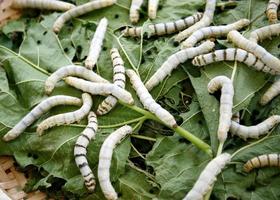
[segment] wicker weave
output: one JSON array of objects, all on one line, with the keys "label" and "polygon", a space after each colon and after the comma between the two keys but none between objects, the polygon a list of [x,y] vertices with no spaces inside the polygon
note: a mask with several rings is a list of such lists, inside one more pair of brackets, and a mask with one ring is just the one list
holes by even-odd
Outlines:
[{"label": "wicker weave", "polygon": [[19,18],[21,14],[19,10],[17,10],[10,8],[10,6],[12,2],[12,0],[0,0],[0,27],[1,27],[7,23],[7,21],[14,19],[15,19]]}]

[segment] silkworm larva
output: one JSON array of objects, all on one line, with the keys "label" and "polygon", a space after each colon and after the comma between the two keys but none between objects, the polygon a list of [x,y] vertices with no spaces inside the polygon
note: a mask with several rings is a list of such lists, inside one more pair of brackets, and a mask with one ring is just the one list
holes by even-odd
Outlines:
[{"label": "silkworm larva", "polygon": [[29,8],[42,9],[51,10],[62,11],[66,11],[71,9],[75,7],[75,5],[68,3],[60,1],[54,0],[13,0],[11,6],[14,8]]},{"label": "silkworm larva", "polygon": [[227,153],[223,153],[215,158],[209,162],[205,168],[201,173],[199,177],[193,187],[189,192],[183,199],[184,200],[203,200],[204,195],[211,189],[213,185],[217,178],[216,178],[221,172],[224,167],[229,163],[231,159],[231,155]]},{"label": "silkworm larva", "polygon": [[215,9],[216,5],[216,0],[207,0],[206,5],[205,11],[201,20],[188,28],[181,32],[175,37],[175,41],[177,41],[179,42],[185,39],[186,38],[188,38],[191,34],[197,30],[201,29],[201,28],[209,26],[212,23]]},{"label": "silkworm larva", "polygon": [[208,85],[208,89],[209,93],[213,93],[219,89],[221,89],[220,106],[220,115],[219,119],[218,136],[220,143],[224,143],[227,137],[227,133],[229,130],[231,125],[232,111],[233,101],[234,91],[233,84],[231,80],[225,76],[217,76],[211,80]]},{"label": "silkworm larva", "polygon": [[128,104],[132,104],[135,102],[134,101],[131,94],[127,91],[126,90],[121,88],[116,85],[109,83],[95,83],[87,81],[86,81],[82,79],[71,77],[67,77],[65,80],[66,83],[72,86],[85,92],[87,92],[93,95],[102,95],[104,96],[111,95],[124,102]]},{"label": "silkworm larva", "polygon": [[132,0],[129,13],[130,21],[133,23],[137,23],[139,20],[139,12],[140,8],[143,3],[143,0]]},{"label": "silkworm larva", "polygon": [[145,85],[148,90],[151,90],[157,85],[166,77],[171,74],[172,70],[176,68],[180,63],[183,63],[192,58],[198,55],[209,52],[210,51],[214,48],[215,44],[213,42],[207,41],[203,43],[200,46],[191,48],[184,49],[177,52],[168,57],[167,59],[161,66],[152,76],[146,83]]},{"label": "silkworm larva", "polygon": [[150,19],[155,19],[156,17],[158,7],[159,1],[160,0],[149,0],[148,5],[148,15]]},{"label": "silkworm larva", "polygon": [[246,173],[247,171],[247,173],[256,168],[269,167],[280,167],[280,154],[279,154],[273,153],[275,154],[266,154],[255,157],[249,160],[244,164],[243,168]]},{"label": "silkworm larva", "polygon": [[107,29],[108,21],[106,18],[102,18],[98,25],[96,29],[96,31],[90,45],[88,56],[85,61],[85,65],[88,69],[92,69],[95,65],[96,64],[100,54],[101,50],[101,49],[106,32]]},{"label": "silkworm larva", "polygon": [[274,70],[267,66],[257,57],[253,54],[246,51],[242,49],[236,48],[227,48],[229,49],[217,50],[215,51],[210,53],[197,56],[192,60],[192,64],[196,66],[202,66],[210,64],[215,62],[226,61],[236,61],[241,62],[254,69],[258,71],[261,71],[274,75],[280,74],[279,72]]},{"label": "silkworm larva", "polygon": [[260,104],[262,105],[266,105],[268,103],[274,98],[280,94],[280,79],[278,80],[276,80],[268,89],[262,96],[260,100]]},{"label": "silkworm larva", "polygon": [[268,18],[270,23],[276,23],[278,19],[277,18],[277,12],[280,2],[279,0],[269,0],[266,11],[267,18]]},{"label": "silkworm larva", "polygon": [[127,75],[130,79],[130,81],[140,100],[144,107],[146,109],[153,113],[163,122],[169,126],[175,128],[177,127],[177,124],[173,116],[166,110],[159,105],[152,97],[142,82],[140,78],[133,70],[126,70],[126,73]]},{"label": "silkworm larva", "polygon": [[97,0],[93,1],[83,4],[72,9],[67,11],[57,18],[53,26],[53,31],[56,33],[58,33],[61,29],[65,23],[67,21],[71,19],[72,18],[79,17],[77,16],[83,15],[94,10],[110,6],[116,3],[117,0]]},{"label": "silkworm larva", "polygon": [[107,200],[115,200],[119,197],[118,196],[110,181],[110,168],[113,151],[113,150],[119,142],[120,143],[123,138],[128,135],[132,133],[132,129],[129,125],[125,125],[112,133],[106,138],[101,147],[99,155],[98,172],[98,178],[100,185],[102,191]]},{"label": "silkworm larva", "polygon": [[50,94],[54,88],[56,83],[60,80],[68,76],[77,76],[85,79],[91,81],[96,82],[109,83],[109,81],[108,81],[92,71],[85,68],[81,66],[73,65],[67,65],[69,66],[62,67],[60,68],[56,71],[49,77],[47,79],[45,83],[45,90],[46,94]]},{"label": "silkworm larva", "polygon": [[[149,32],[150,36],[156,35],[159,36],[175,33],[185,29],[198,21],[202,18],[203,14],[198,12],[198,13],[195,14],[191,16],[189,16],[185,18],[170,22],[153,24],[149,25],[148,24]],[[132,28],[127,27],[123,32],[124,36],[139,37],[141,36],[142,27],[130,27]]]},{"label": "silkworm larva", "polygon": [[65,124],[70,124],[76,122],[78,122],[86,116],[88,115],[92,106],[92,99],[90,95],[86,93],[83,93],[82,96],[83,106],[82,104],[81,108],[75,111],[66,113],[60,114],[53,116],[50,117],[46,119],[39,124],[37,128],[37,133],[40,135],[42,135],[44,131],[55,126],[59,126]]},{"label": "silkworm larva", "polygon": [[3,140],[5,141],[9,141],[14,139],[17,137],[29,126],[36,120],[45,113],[53,107],[60,105],[68,105],[81,106],[82,102],[79,98],[69,96],[61,95],[56,95],[58,96],[53,96],[46,99],[36,106],[26,115],[6,134],[4,135]]},{"label": "silkworm larva", "polygon": [[233,42],[236,46],[249,52],[254,54],[256,56],[264,63],[270,68],[278,72],[280,72],[280,60],[271,54],[262,47],[254,42],[251,41],[242,36],[238,31],[232,30],[234,31],[230,31],[228,35],[228,40]]},{"label": "silkworm larva", "polygon": [[196,43],[205,38],[216,37],[226,36],[231,30],[238,30],[250,24],[250,20],[246,19],[242,19],[231,24],[219,26],[215,26],[205,27],[198,30],[194,32],[183,42],[182,43],[182,48],[186,48],[193,47]]},{"label": "silkworm larva", "polygon": [[78,138],[75,145],[74,150],[74,155],[76,164],[80,171],[84,179],[87,189],[91,192],[93,192],[95,188],[96,183],[94,175],[88,164],[87,157],[87,147],[90,141],[95,138],[96,132],[98,128],[97,118],[94,112],[90,112],[88,116],[88,124],[87,126]]},{"label": "silkworm larva", "polygon": [[[121,88],[125,88],[125,80],[126,82],[125,74],[125,70],[124,63],[118,51],[118,49],[114,48],[112,49],[111,50],[111,59],[113,63],[113,71],[114,75],[113,76],[113,83]],[[101,103],[98,107],[97,112],[95,112],[99,115],[103,115],[107,113],[117,104],[117,100],[114,96],[110,95],[103,101]]]},{"label": "silkworm larva", "polygon": [[250,33],[250,37],[249,40],[258,43],[260,41],[262,41],[267,38],[272,39],[272,36],[279,36],[280,32],[280,23],[279,23],[277,24],[276,24],[265,26],[261,28],[257,29]]},{"label": "silkworm larva", "polygon": [[240,112],[237,112],[233,114],[231,119],[233,119],[231,120],[237,123],[240,123]]}]

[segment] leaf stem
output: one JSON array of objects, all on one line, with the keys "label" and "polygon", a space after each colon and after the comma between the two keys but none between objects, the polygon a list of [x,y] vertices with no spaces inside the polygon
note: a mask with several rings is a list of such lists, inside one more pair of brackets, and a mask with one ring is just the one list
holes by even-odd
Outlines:
[{"label": "leaf stem", "polygon": [[156,139],[154,138],[141,135],[137,134],[134,134],[130,136],[138,139],[146,140],[154,142],[156,142]]}]

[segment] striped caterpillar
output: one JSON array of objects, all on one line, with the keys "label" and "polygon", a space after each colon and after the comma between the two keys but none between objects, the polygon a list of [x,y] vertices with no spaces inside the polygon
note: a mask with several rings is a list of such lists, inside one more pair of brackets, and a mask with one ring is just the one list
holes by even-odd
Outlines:
[{"label": "striped caterpillar", "polygon": [[101,51],[101,49],[105,35],[107,29],[108,21],[106,18],[102,18],[98,25],[95,33],[90,45],[88,56],[85,61],[85,64],[86,68],[91,69],[94,67],[97,62],[98,59]]},{"label": "striped caterpillar", "polygon": [[234,23],[223,26],[214,26],[206,27],[199,29],[191,34],[183,43],[182,41],[182,48],[186,48],[193,47],[196,43],[205,38],[216,37],[225,36],[232,30],[238,30],[244,27],[249,25],[250,21],[251,20],[245,19],[241,19]]},{"label": "striped caterpillar", "polygon": [[[191,16],[189,16],[185,18],[170,22],[153,24],[149,25],[148,25],[150,36],[156,35],[159,36],[175,33],[185,29],[190,26],[192,25],[201,19],[203,15],[201,14],[203,13],[197,13]],[[139,37],[141,36],[142,27],[130,27],[132,28],[127,27],[123,32],[124,36]]]},{"label": "striped caterpillar", "polygon": [[132,0],[129,13],[130,21],[133,23],[137,23],[139,20],[139,15],[140,17],[139,12],[140,8],[143,3],[143,0]]},{"label": "striped caterpillar", "polygon": [[258,43],[258,41],[261,41],[267,38],[271,39],[272,36],[278,36],[280,33],[280,23],[276,24],[265,26],[261,28],[257,29],[252,32],[251,32],[249,40],[254,42]]},{"label": "striped caterpillar", "polygon": [[94,175],[88,164],[87,157],[86,158],[87,151],[87,147],[90,141],[95,138],[95,135],[98,128],[97,118],[94,112],[90,112],[88,116],[88,125],[78,138],[75,145],[74,150],[74,155],[76,164],[80,171],[84,179],[87,189],[91,192],[93,192],[96,184]]},{"label": "striped caterpillar", "polygon": [[[114,48],[112,48],[111,51],[111,59],[113,63],[113,71],[114,75],[113,76],[113,80],[114,84],[121,88],[125,89],[125,83],[126,79],[125,76],[125,72],[124,63],[118,51],[118,49]],[[96,113],[99,115],[103,115],[107,113],[117,104],[117,100],[114,96],[110,95],[99,105]]]},{"label": "striped caterpillar", "polygon": [[125,125],[115,131],[108,136],[103,143],[101,147],[99,155],[98,172],[98,178],[100,185],[102,191],[107,200],[114,200],[118,199],[118,196],[112,185],[110,181],[110,168],[113,151],[113,150],[118,143],[120,143],[123,138],[127,135],[132,133],[132,129],[129,125]]},{"label": "striped caterpillar", "polygon": [[276,23],[278,19],[277,18],[277,12],[280,2],[280,0],[269,0],[267,7],[266,12],[267,17],[270,23]]},{"label": "striped caterpillar", "polygon": [[75,7],[75,5],[68,3],[55,0],[13,0],[11,6],[14,8],[29,8],[42,9],[51,10],[62,11],[66,11],[71,9]]},{"label": "striped caterpillar", "polygon": [[77,16],[83,15],[94,10],[95,10],[110,6],[116,3],[117,0],[94,0],[96,1],[91,1],[87,3],[83,4],[72,9],[67,11],[57,18],[55,22],[54,21],[53,30],[56,34],[57,33],[59,32],[65,23],[67,21],[71,19],[72,18],[79,17]]},{"label": "striped caterpillar", "polygon": [[209,162],[205,168],[201,173],[198,179],[191,190],[189,192],[183,199],[184,200],[203,200],[204,195],[211,189],[215,182],[217,178],[216,178],[221,172],[224,167],[229,163],[231,159],[231,155],[227,153],[223,153],[215,158]]},{"label": "striped caterpillar", "polygon": [[127,75],[130,79],[130,81],[140,100],[144,107],[146,109],[153,113],[163,122],[169,126],[175,128],[177,127],[177,124],[173,116],[166,110],[159,105],[152,97],[142,82],[140,78],[133,70],[126,70],[126,73]]},{"label": "striped caterpillar", "polygon": [[40,135],[42,135],[44,131],[55,126],[59,126],[65,124],[70,124],[76,122],[78,122],[86,116],[87,116],[90,111],[91,108],[93,103],[92,101],[92,97],[88,94],[87,93],[83,93],[82,96],[83,106],[82,104],[81,108],[75,111],[66,113],[60,114],[53,116],[50,117],[41,122],[38,126],[36,132]]},{"label": "striped caterpillar", "polygon": [[249,172],[255,168],[270,167],[280,167],[280,154],[279,154],[273,153],[275,154],[266,154],[255,157],[249,160],[245,163],[243,167],[244,171],[248,173]]},{"label": "striped caterpillar", "polygon": [[179,42],[187,38],[194,32],[204,27],[206,27],[210,25],[212,23],[215,9],[216,5],[216,0],[207,0],[206,4],[205,11],[201,20],[190,27],[181,32],[176,36],[175,41],[177,41]]},{"label": "striped caterpillar", "polygon": [[85,79],[91,81],[96,82],[109,83],[108,81],[92,71],[85,68],[81,66],[73,65],[67,65],[69,66],[62,67],[60,68],[56,71],[49,77],[47,79],[45,83],[45,93],[49,95],[51,93],[54,88],[56,83],[60,80],[68,76],[77,76]]},{"label": "striped caterpillar", "polygon": [[161,66],[152,76],[147,82],[145,85],[148,90],[152,90],[152,88],[159,84],[165,77],[171,74],[172,70],[176,68],[180,63],[183,63],[192,58],[198,55],[209,52],[210,51],[214,48],[215,44],[213,42],[207,41],[198,46],[198,47],[189,48],[181,50],[168,57],[167,59]]},{"label": "striped caterpillar", "polygon": [[278,95],[280,94],[280,79],[278,80],[276,80],[268,89],[262,96],[260,100],[260,104],[262,105],[266,105],[268,103],[274,98]]},{"label": "striped caterpillar", "polygon": [[265,64],[270,68],[278,72],[280,72],[280,60],[265,50],[265,49],[254,42],[251,41],[242,36],[238,31],[232,30],[234,31],[230,31],[228,35],[228,40],[233,42],[236,46],[249,52],[254,54],[256,56]]},{"label": "striped caterpillar", "polygon": [[94,83],[77,78],[71,77],[67,77],[66,79],[65,77],[65,82],[70,85],[85,92],[87,92],[93,95],[104,95],[102,96],[112,95],[118,99],[128,104],[132,104],[135,102],[134,101],[131,94],[127,91],[123,89],[116,85],[109,83]]},{"label": "striped caterpillar", "polygon": [[160,0],[149,0],[148,5],[148,15],[150,19],[155,19],[156,17],[158,7],[159,1]]},{"label": "striped caterpillar", "polygon": [[208,84],[208,89],[209,93],[213,93],[219,89],[221,88],[220,107],[219,127],[218,128],[218,138],[220,142],[220,143],[224,143],[227,137],[227,133],[229,130],[231,125],[232,111],[233,101],[234,91],[233,84],[231,80],[225,76],[217,76],[211,80]]},{"label": "striped caterpillar", "polygon": [[249,66],[258,71],[262,71],[266,73],[271,73],[269,74],[275,75],[280,74],[279,72],[274,70],[267,66],[257,57],[253,54],[246,51],[242,49],[236,48],[228,48],[226,49],[221,50],[217,50],[215,51],[210,53],[197,56],[192,60],[192,64],[196,66],[202,66],[210,64],[215,62],[226,61],[236,61],[241,62]]},{"label": "striped caterpillar", "polygon": [[4,141],[8,141],[12,140],[16,138],[29,126],[36,120],[45,113],[53,107],[60,105],[68,105],[81,106],[82,102],[79,98],[69,96],[61,95],[56,95],[58,96],[53,96],[46,99],[36,106],[25,116],[6,134],[4,135],[3,139]]}]

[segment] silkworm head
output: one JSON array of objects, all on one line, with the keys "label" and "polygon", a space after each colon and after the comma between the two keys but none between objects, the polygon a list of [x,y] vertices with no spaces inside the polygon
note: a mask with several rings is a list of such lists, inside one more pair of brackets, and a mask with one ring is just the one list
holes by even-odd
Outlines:
[{"label": "silkworm head", "polygon": [[54,88],[53,84],[51,84],[47,82],[45,84],[45,93],[48,95],[52,92]]},{"label": "silkworm head", "polygon": [[7,142],[12,140],[16,138],[17,137],[15,136],[19,134],[15,134],[13,132],[13,134],[9,131],[8,133],[3,136],[3,140]]},{"label": "silkworm head", "polygon": [[234,38],[238,32],[235,30],[233,30],[229,32],[227,36],[227,40],[230,41],[232,41],[232,38]]},{"label": "silkworm head", "polygon": [[202,47],[210,51],[211,50],[215,47],[215,43],[211,41],[207,40],[206,42],[202,44],[204,46]]}]

